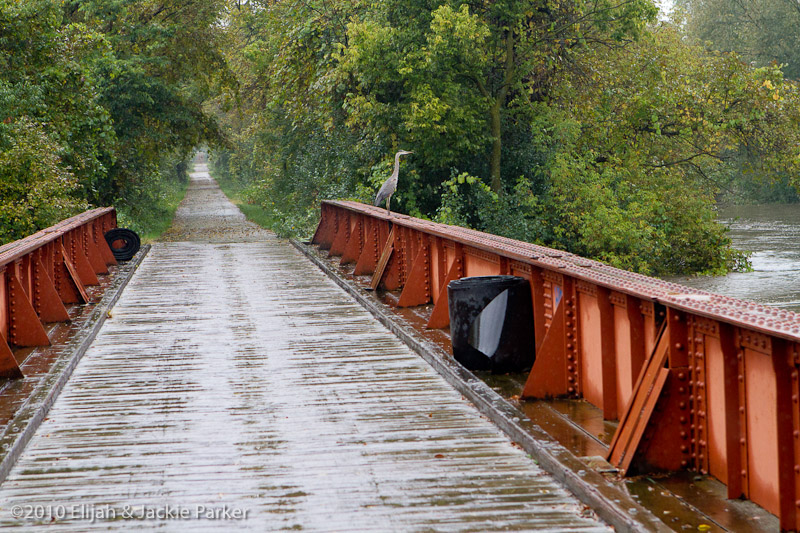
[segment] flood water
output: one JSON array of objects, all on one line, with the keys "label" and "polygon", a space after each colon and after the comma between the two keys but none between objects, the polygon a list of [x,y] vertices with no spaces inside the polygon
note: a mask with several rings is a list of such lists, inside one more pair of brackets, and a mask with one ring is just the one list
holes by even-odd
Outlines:
[{"label": "flood water", "polygon": [[671,281],[712,292],[800,312],[800,204],[773,205],[736,206],[720,210],[720,219],[731,227],[730,236],[736,248],[751,252],[752,272],[731,274],[719,277],[686,277],[670,278]]}]

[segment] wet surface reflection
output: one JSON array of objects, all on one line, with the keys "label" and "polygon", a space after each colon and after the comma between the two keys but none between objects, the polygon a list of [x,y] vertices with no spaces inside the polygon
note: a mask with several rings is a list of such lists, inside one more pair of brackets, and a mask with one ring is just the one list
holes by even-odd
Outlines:
[{"label": "wet surface reflection", "polygon": [[[439,376],[435,371],[287,243],[251,227],[235,216],[228,224],[222,194],[212,193],[203,175],[201,195],[187,197],[176,226],[187,241],[156,244],[131,281],[108,320],[0,490],[0,525],[31,529],[53,522],[59,531],[140,529],[168,531],[254,531],[299,529],[315,531],[485,531],[497,530],[610,531]],[[12,513],[26,505],[46,513],[19,518]],[[201,222],[205,208],[214,214],[208,227]],[[238,224],[247,242],[235,243]]]}]

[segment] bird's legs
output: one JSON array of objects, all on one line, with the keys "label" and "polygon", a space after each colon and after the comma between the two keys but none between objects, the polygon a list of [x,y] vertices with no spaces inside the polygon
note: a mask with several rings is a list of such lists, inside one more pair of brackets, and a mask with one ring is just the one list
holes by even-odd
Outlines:
[{"label": "bird's legs", "polygon": [[391,196],[390,194],[387,198],[386,203],[387,214],[389,217],[391,212],[390,209],[390,204]]}]

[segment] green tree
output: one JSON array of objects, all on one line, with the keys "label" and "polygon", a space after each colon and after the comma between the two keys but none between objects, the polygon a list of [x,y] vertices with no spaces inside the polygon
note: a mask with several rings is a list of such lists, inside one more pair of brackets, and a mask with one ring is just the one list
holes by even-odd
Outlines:
[{"label": "green tree", "polygon": [[368,177],[377,155],[383,151],[375,139],[346,127],[346,112],[342,106],[347,84],[335,80],[335,52],[346,39],[346,22],[360,9],[360,1],[336,1],[287,2],[260,2],[236,3],[230,10],[225,56],[239,84],[215,100],[216,107],[224,122],[233,150],[217,152],[211,160],[217,172],[235,182],[252,184],[249,198],[272,210],[280,231],[295,232],[313,225],[320,199],[351,196]]},{"label": "green tree", "polygon": [[[800,160],[800,103],[796,84],[784,80],[778,68],[753,69],[731,54],[707,53],[701,48],[684,45],[676,28],[665,26],[652,30],[650,37],[611,54],[595,54],[586,61],[593,66],[588,76],[572,74],[560,86],[558,118],[547,120],[544,127],[561,124],[549,141],[550,149],[548,204],[555,209],[545,214],[559,233],[552,238],[563,247],[633,269],[658,273],[707,270],[721,272],[741,264],[741,256],[732,252],[724,229],[715,221],[714,198],[737,165],[740,150],[749,150],[760,174],[771,175],[795,171]],[[554,111],[542,109],[542,119]]]},{"label": "green tree", "polygon": [[531,102],[549,99],[552,84],[560,72],[579,67],[587,47],[615,47],[638,37],[647,22],[653,20],[657,11],[650,0],[552,2],[510,0],[499,2],[446,2],[432,9],[427,3],[388,1],[348,26],[348,42],[341,55],[341,70],[357,84],[347,98],[352,121],[363,127],[380,127],[425,148],[429,159],[438,159],[438,164],[451,164],[465,152],[476,153],[489,145],[487,171],[492,189],[499,194],[503,189],[503,177],[514,183],[502,170],[503,138],[519,128],[527,129],[526,109]]},{"label": "green tree", "polygon": [[766,66],[774,62],[784,66],[785,75],[793,79],[800,79],[800,4],[795,0],[678,0],[677,5],[685,15],[685,28],[688,34],[703,42],[710,42],[715,49],[730,52],[737,52],[742,58],[759,66]]},{"label": "green tree", "polygon": [[114,156],[115,140],[108,113],[99,100],[95,86],[96,80],[90,67],[90,62],[108,51],[103,38],[79,25],[64,24],[59,4],[46,0],[19,2],[1,0],[0,6],[0,121],[0,207],[2,222],[0,242],[16,239],[71,215],[86,205],[84,200],[94,178],[105,173]]},{"label": "green tree", "polygon": [[85,209],[87,205],[75,193],[79,187],[77,179],[68,169],[58,154],[61,150],[59,144],[37,123],[24,118],[7,124],[0,150],[0,243],[9,242],[42,229]]},{"label": "green tree", "polygon": [[204,101],[210,97],[217,81],[225,75],[225,65],[219,50],[219,16],[224,4],[215,0],[197,0],[192,2],[139,0],[133,1],[82,0],[64,3],[64,14],[72,24],[79,24],[100,35],[109,43],[109,52],[91,63],[98,81],[99,100],[110,115],[117,141],[116,158],[107,175],[94,182],[90,201],[102,204],[121,204],[129,207],[146,200],[158,181],[157,177],[166,165],[173,166],[187,157],[194,147],[204,142],[217,142],[221,140],[215,121],[203,108]]},{"label": "green tree", "polygon": [[[15,239],[53,219],[49,212],[65,216],[84,205],[115,205],[128,220],[147,218],[159,202],[170,180],[186,179],[184,162],[196,144],[223,141],[215,119],[204,107],[205,101],[231,80],[218,46],[224,30],[220,16],[226,6],[223,1],[211,0],[153,2],[149,0],[122,1],[0,0],[0,150],[5,158],[1,171],[3,213],[14,213],[1,238]],[[10,153],[20,158],[19,165],[6,157]],[[50,197],[54,210],[42,209]],[[22,176],[26,164],[30,175]]]},{"label": "green tree", "polygon": [[775,67],[751,68],[731,54],[714,54],[685,43],[674,25],[647,26],[655,11],[649,2],[596,3],[511,1],[496,3],[443,2],[433,6],[417,1],[373,4],[352,0],[310,0],[294,3],[253,2],[232,8],[227,57],[240,82],[238,90],[218,99],[217,108],[234,142],[233,149],[214,154],[218,172],[245,185],[247,198],[272,210],[279,230],[289,235],[311,230],[320,198],[349,197],[368,201],[389,173],[392,153],[400,147],[416,151],[403,164],[401,183],[392,205],[403,212],[562,248],[642,272],[720,272],[743,265],[741,256],[732,250],[724,228],[715,221],[714,199],[744,153],[752,153],[751,166],[768,175],[790,174],[797,163],[797,90]]}]

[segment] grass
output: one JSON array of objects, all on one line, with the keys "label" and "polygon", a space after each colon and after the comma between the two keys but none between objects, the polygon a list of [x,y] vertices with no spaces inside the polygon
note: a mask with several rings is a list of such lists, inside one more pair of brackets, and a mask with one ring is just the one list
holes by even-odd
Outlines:
[{"label": "grass", "polygon": [[185,196],[188,186],[188,182],[182,182],[175,180],[165,180],[160,183],[161,190],[152,204],[131,209],[122,208],[118,210],[118,226],[128,228],[139,233],[142,244],[148,244],[157,240],[171,225],[178,206]]},{"label": "grass", "polygon": [[223,192],[242,212],[245,216],[247,220],[263,228],[272,230],[277,221],[271,212],[259,205],[247,203],[243,198],[243,187],[228,180],[219,179],[215,177]]}]

